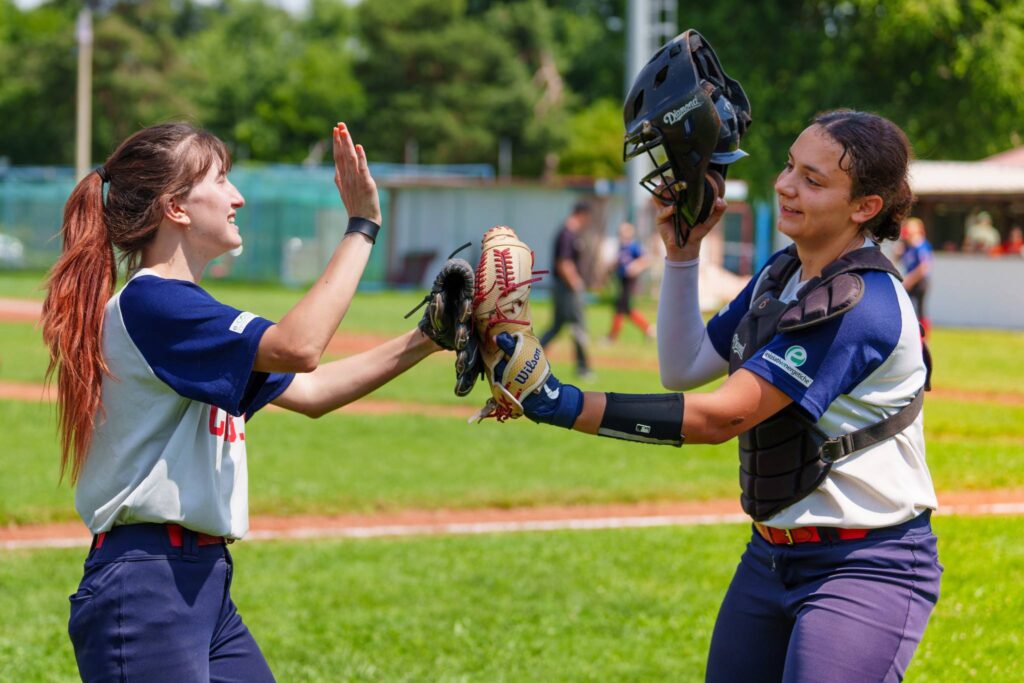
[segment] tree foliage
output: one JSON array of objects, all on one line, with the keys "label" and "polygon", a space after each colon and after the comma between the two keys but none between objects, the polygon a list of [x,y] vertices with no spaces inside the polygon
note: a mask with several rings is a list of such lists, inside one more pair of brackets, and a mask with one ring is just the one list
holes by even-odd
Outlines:
[{"label": "tree foliage", "polygon": [[512,146],[515,169],[521,173],[537,174],[543,169],[545,153],[558,146],[558,129],[565,107],[564,87],[554,59],[552,37],[544,25],[546,7],[537,0],[495,6],[471,15],[464,0],[409,0],[400,4],[385,0],[367,0],[359,6],[360,57],[357,74],[369,94],[369,114],[359,123],[372,143],[370,153],[391,159],[402,159],[408,149],[416,148],[419,161],[429,163],[484,162],[496,163],[502,138]]},{"label": "tree foliage", "polygon": [[[104,0],[95,19],[94,158],[103,158],[119,139],[141,126],[173,118],[188,118],[224,137],[239,158],[270,161],[318,160],[324,152],[330,124],[343,119],[353,126],[375,160],[399,161],[413,151],[420,162],[498,162],[500,148],[512,149],[513,171],[521,175],[569,174],[614,175],[621,173],[621,105],[624,71],[626,0],[363,0],[354,6],[344,0],[310,0],[307,12],[293,15],[263,0]],[[791,142],[817,111],[842,106],[875,110],[905,127],[921,158],[976,159],[1022,143],[1024,102],[1024,0],[790,0],[774,3],[721,0],[715,3],[680,3],[680,28],[696,27],[712,42],[728,72],[742,82],[753,104],[754,124],[743,145],[752,155],[734,167],[733,175],[751,180],[755,193],[766,194]],[[0,154],[19,164],[71,163],[73,149],[77,0],[54,0],[24,11],[9,0],[0,0]]]}]

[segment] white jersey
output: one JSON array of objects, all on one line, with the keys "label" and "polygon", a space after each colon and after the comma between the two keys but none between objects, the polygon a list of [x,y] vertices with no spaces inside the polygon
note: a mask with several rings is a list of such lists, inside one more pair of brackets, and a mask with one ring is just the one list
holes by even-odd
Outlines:
[{"label": "white jersey", "polygon": [[[777,334],[742,365],[788,395],[821,430],[833,438],[879,422],[909,404],[925,382],[925,370],[918,322],[909,298],[900,282],[887,272],[861,272],[866,291],[858,304],[844,315],[806,329]],[[810,525],[876,528],[903,523],[938,504],[924,455],[923,410],[914,423],[897,435],[839,460],[819,488],[763,523],[773,527],[786,528]],[[771,260],[759,277],[754,278],[738,297],[709,321],[706,334],[722,359],[728,360],[734,349],[734,331],[751,304],[752,294],[770,266]],[[803,284],[799,269],[786,284],[779,299],[793,301]]]},{"label": "white jersey", "polygon": [[252,371],[259,342],[270,321],[219,303],[195,283],[161,277],[143,268],[106,304],[101,348],[111,374],[102,380],[102,406],[95,419],[92,442],[76,488],[76,509],[93,534],[103,532],[116,525],[145,522],[177,523],[194,531],[237,539],[248,530],[248,491],[245,434],[245,420],[284,391],[295,375]]}]

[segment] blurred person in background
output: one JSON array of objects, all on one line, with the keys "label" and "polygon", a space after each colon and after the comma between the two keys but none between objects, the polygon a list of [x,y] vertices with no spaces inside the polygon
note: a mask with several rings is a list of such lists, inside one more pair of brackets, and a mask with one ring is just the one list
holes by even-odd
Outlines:
[{"label": "blurred person in background", "polygon": [[633,302],[640,276],[650,266],[650,259],[644,252],[640,241],[636,239],[634,226],[628,222],[621,222],[618,232],[619,243],[615,267],[615,273],[619,288],[618,295],[615,302],[615,309],[610,330],[606,341],[613,344],[617,339],[627,316],[638,327],[645,337],[653,337],[653,328],[640,311],[634,309]]},{"label": "blurred person in background", "polygon": [[925,301],[930,281],[930,274],[933,261],[933,254],[931,245],[927,239],[924,223],[919,218],[911,217],[904,221],[901,227],[901,238],[903,249],[900,258],[900,264],[904,274],[903,285],[911,299],[916,314],[926,337],[930,329],[930,322],[926,314]]},{"label": "blurred person in background", "polygon": [[588,226],[592,217],[591,206],[585,202],[577,202],[556,234],[553,251],[554,258],[552,293],[554,313],[550,327],[540,338],[542,346],[547,347],[559,333],[564,325],[569,324],[574,349],[577,375],[581,380],[591,379],[594,375],[588,359],[588,339],[585,320],[586,284],[581,273],[582,256],[583,252],[581,234]]},{"label": "blurred person in background", "polygon": [[965,235],[962,249],[966,252],[991,254],[1000,247],[1000,233],[993,225],[991,215],[986,211],[979,211],[969,216],[966,223]]},{"label": "blurred person in background", "polygon": [[1010,229],[1007,240],[1002,244],[1002,253],[1006,255],[1019,256],[1024,256],[1024,232],[1020,226],[1015,225]]},{"label": "blurred person in background", "polygon": [[[335,183],[350,218],[348,228],[320,277],[278,323],[219,302],[197,284],[212,260],[242,246],[243,237],[235,217],[246,201],[227,177],[232,164],[225,144],[210,133],[185,124],[164,124],[143,129],[122,142],[102,166],[79,182],[65,205],[62,254],[50,273],[42,317],[43,335],[50,352],[49,379],[56,370],[62,476],[69,471],[78,512],[94,536],[78,589],[71,597],[69,629],[81,678],[87,681],[272,681],[274,675],[231,599],[233,567],[227,544],[243,538],[249,527],[246,421],[268,403],[315,418],[364,396],[440,348],[418,328],[359,354],[321,365],[320,358],[351,304],[381,223],[378,195],[362,146],[355,145],[344,123],[333,128]],[[128,269],[128,280],[117,293],[115,248]]]}]

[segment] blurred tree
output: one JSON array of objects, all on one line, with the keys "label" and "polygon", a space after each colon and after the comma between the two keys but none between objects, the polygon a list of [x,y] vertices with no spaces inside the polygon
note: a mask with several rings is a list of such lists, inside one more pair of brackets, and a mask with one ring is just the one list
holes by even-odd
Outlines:
[{"label": "blurred tree", "polygon": [[620,100],[607,98],[597,101],[573,115],[568,124],[569,138],[560,158],[559,173],[567,175],[580,175],[604,178],[617,178],[623,174],[623,139],[622,106]]},{"label": "blurred tree", "polygon": [[[79,5],[71,1],[52,2],[24,12],[12,11],[8,0],[3,0],[6,4],[0,53],[0,69],[6,75],[0,86],[0,116],[5,121],[0,136],[0,154],[19,164],[71,164],[74,154],[75,89],[77,80],[75,22]],[[170,0],[156,0],[144,3],[122,3],[94,18],[93,121],[93,160],[103,159],[120,139],[141,126],[171,118],[192,117],[196,109],[180,84],[188,80],[177,57],[175,38],[170,29],[174,15]]]},{"label": "blurred tree", "polygon": [[44,5],[25,12],[18,9],[11,0],[0,0],[0,90],[0,156],[7,156],[13,164],[70,164],[74,157],[75,84],[76,74],[74,44],[74,15],[55,7]]},{"label": "blurred tree", "polygon": [[176,13],[169,0],[140,3],[121,3],[114,6],[109,13],[94,20],[93,87],[93,159],[102,160],[123,139],[143,126],[172,119],[196,120],[197,109],[190,91],[196,79],[179,57],[178,39],[173,30]]},{"label": "blurred tree", "polygon": [[1024,2],[997,0],[956,1],[857,0],[851,9],[836,17],[834,33],[844,43],[851,62],[851,87],[865,104],[903,124],[921,157],[975,159],[1022,144],[1024,104]]},{"label": "blurred tree", "polygon": [[350,27],[350,11],[341,0],[317,0],[310,4],[310,12],[303,21],[272,5],[244,0],[223,0],[217,8],[217,19],[186,43],[186,59],[204,81],[194,96],[200,108],[202,123],[229,142],[238,159],[299,162],[311,156],[316,161],[322,154],[333,122],[358,116],[365,110],[364,90],[354,78],[351,57],[342,33]]},{"label": "blurred tree", "polygon": [[[238,157],[265,160],[317,160],[332,121],[349,120],[376,159],[401,160],[410,141],[422,162],[496,162],[502,141],[511,147],[516,174],[609,173],[621,168],[621,127],[617,110],[624,91],[625,0],[365,0],[353,9],[345,0],[314,0],[300,17],[258,0],[103,0],[104,11],[96,18],[94,156],[106,155],[117,140],[142,125],[184,116],[212,129],[232,145]],[[788,146],[816,111],[839,106],[870,109],[892,118],[907,130],[921,157],[974,159],[1022,143],[1024,108],[1024,0],[788,0],[771,4],[721,0],[708,4],[680,3],[681,28],[696,27],[713,43],[728,72],[742,82],[753,104],[754,123],[744,145],[752,157],[735,165],[731,176],[750,180],[754,194],[767,195]],[[53,0],[27,11],[0,0],[0,154],[15,163],[70,163],[73,155],[75,68],[74,22],[81,0]]]},{"label": "blurred tree", "polygon": [[626,25],[626,0],[561,0],[555,10],[554,30],[561,55],[565,63],[565,80],[574,93],[578,94],[585,107],[603,98],[623,99],[626,91],[625,73]]},{"label": "blurred tree", "polygon": [[771,195],[774,176],[785,161],[787,148],[816,112],[840,106],[873,111],[889,117],[906,130],[920,158],[976,159],[1021,143],[1024,122],[1024,0],[808,0],[750,5],[739,0],[722,0],[697,7],[688,2],[684,22],[700,30],[712,42],[727,72],[742,83],[752,103],[754,123],[742,145],[752,156],[734,165],[731,177],[747,178],[755,195]]},{"label": "blurred tree", "polygon": [[564,95],[543,20],[548,9],[542,3],[529,0],[526,9],[515,3],[507,7],[495,7],[479,16],[468,16],[465,0],[411,0],[398,4],[385,0],[366,0],[358,8],[361,57],[357,72],[369,96],[369,113],[358,125],[371,154],[380,159],[402,160],[408,146],[415,145],[420,163],[497,162],[500,139],[505,138],[512,146],[515,173],[536,175],[544,170],[546,154],[556,149],[557,124],[562,113]]}]

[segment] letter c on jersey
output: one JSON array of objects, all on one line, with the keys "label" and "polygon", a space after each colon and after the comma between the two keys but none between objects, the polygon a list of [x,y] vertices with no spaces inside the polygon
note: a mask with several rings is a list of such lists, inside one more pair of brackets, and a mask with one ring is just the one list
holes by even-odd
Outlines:
[{"label": "letter c on jersey", "polygon": [[[245,440],[245,433],[236,429],[234,422],[235,418],[227,413],[214,406],[210,407],[209,427],[210,433],[215,436],[224,436],[229,443],[233,443],[237,440]],[[223,420],[218,419],[223,412]]]}]

